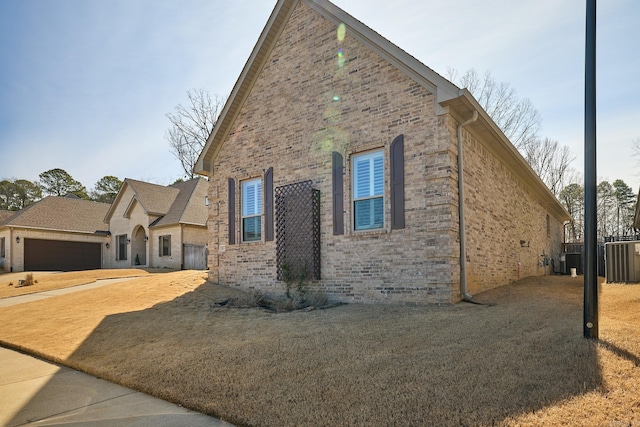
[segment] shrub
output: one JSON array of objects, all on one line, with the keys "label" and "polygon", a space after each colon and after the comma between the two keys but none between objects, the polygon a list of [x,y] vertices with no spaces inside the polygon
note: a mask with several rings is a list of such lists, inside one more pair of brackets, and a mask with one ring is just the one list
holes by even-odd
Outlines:
[{"label": "shrub", "polygon": [[325,294],[317,291],[311,292],[307,289],[308,271],[306,266],[300,270],[298,274],[293,273],[291,267],[286,264],[282,264],[281,269],[286,288],[285,294],[286,300],[283,305],[286,310],[295,310],[307,308],[320,308],[327,305],[328,300]]},{"label": "shrub", "polygon": [[25,277],[25,279],[23,280],[19,280],[19,284],[16,287],[16,288],[35,285],[34,284],[38,282],[34,280],[33,275],[32,273],[28,273]]}]

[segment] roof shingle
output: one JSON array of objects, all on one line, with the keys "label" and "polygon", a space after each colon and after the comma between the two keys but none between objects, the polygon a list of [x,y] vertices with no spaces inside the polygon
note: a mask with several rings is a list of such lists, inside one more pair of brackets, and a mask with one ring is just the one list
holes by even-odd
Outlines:
[{"label": "roof shingle", "polygon": [[138,201],[142,206],[147,214],[163,215],[167,214],[180,191],[179,189],[172,187],[168,187],[127,178],[125,181],[132,189],[135,193]]},{"label": "roof shingle", "polygon": [[87,233],[104,233],[108,232],[108,226],[103,220],[110,206],[109,204],[63,197],[49,196],[28,206],[1,223],[2,226],[25,227]]},{"label": "roof shingle", "polygon": [[17,213],[14,211],[10,211],[0,210],[0,225],[1,225],[10,218]]},{"label": "roof shingle", "polygon": [[208,211],[204,201],[207,194],[207,189],[208,181],[202,178],[196,178],[188,181],[174,184],[170,187],[179,190],[179,193],[172,205],[168,213],[153,224],[153,226],[163,226],[181,223],[186,224],[206,225],[208,215]]}]

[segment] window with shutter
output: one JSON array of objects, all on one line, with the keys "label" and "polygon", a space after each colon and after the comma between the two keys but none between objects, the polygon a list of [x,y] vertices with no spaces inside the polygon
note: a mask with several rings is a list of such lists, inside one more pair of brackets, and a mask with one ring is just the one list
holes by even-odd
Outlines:
[{"label": "window with shutter", "polygon": [[242,242],[260,241],[262,237],[261,217],[262,215],[262,179],[256,179],[243,182],[241,190],[242,196],[241,210],[242,220]]},{"label": "window with shutter", "polygon": [[364,230],[382,228],[384,225],[384,166],[383,151],[377,151],[375,152],[359,155],[353,157],[353,194],[354,226],[355,230]]}]

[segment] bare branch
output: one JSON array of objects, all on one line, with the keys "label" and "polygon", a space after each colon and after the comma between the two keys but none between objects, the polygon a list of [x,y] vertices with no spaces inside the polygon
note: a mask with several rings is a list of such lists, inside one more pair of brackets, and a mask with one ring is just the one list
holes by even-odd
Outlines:
[{"label": "bare branch", "polygon": [[576,158],[571,152],[569,147],[560,145],[558,141],[546,138],[541,141],[536,140],[528,142],[523,148],[525,158],[534,170],[548,187],[554,195],[558,196],[567,183],[572,170],[569,165]]},{"label": "bare branch", "polygon": [[456,80],[459,85],[466,88],[475,96],[478,101],[516,148],[520,150],[526,145],[537,138],[541,123],[541,116],[528,98],[519,99],[515,90],[509,84],[504,82],[498,83],[488,70],[481,79],[477,71],[473,68],[465,72],[460,78],[456,78],[458,74],[457,70],[450,67],[447,71],[448,76]]},{"label": "bare branch", "polygon": [[170,150],[180,162],[187,178],[194,178],[193,168],[213,128],[225,101],[223,97],[216,95],[212,96],[204,89],[192,89],[187,92],[189,103],[186,107],[181,104],[175,107],[175,112],[166,114],[172,125],[166,130],[165,137],[169,141]]}]

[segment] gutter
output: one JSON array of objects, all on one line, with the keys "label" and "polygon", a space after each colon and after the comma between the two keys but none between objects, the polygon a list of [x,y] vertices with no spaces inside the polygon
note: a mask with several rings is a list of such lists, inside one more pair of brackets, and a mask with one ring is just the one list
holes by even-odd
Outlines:
[{"label": "gutter", "polygon": [[458,205],[459,209],[459,229],[460,251],[460,290],[463,301],[471,302],[473,297],[467,292],[466,256],[465,216],[464,213],[464,174],[463,147],[462,128],[476,121],[478,117],[478,113],[475,109],[471,118],[458,125],[457,130],[458,156],[458,191],[459,201]]}]

